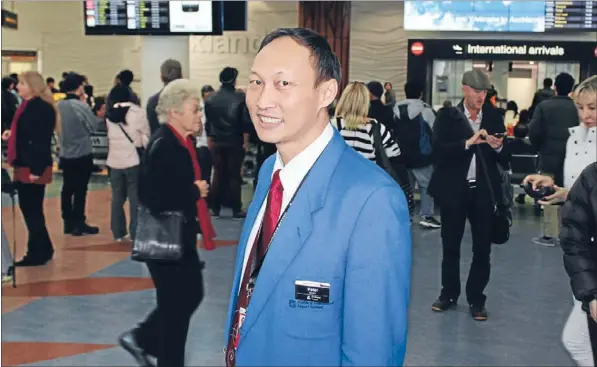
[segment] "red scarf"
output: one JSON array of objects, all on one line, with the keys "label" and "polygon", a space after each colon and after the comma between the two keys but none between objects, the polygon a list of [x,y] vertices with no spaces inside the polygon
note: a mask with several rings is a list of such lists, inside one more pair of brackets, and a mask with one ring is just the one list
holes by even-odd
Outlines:
[{"label": "red scarf", "polygon": [[[206,250],[214,250],[216,247],[214,239],[216,234],[212,224],[210,215],[207,204],[204,198],[200,198],[197,202],[198,217],[203,239],[203,245]],[[195,181],[201,180],[201,170],[198,161],[197,152],[193,141],[190,136],[185,140],[175,129],[168,124],[168,126],[180,142],[188,151],[192,161],[195,177]]]},{"label": "red scarf", "polygon": [[18,121],[22,114],[29,100],[23,100],[15,113],[11,126],[11,135],[9,139],[7,156],[9,165],[14,166],[14,162],[16,158],[17,154],[17,133]]}]

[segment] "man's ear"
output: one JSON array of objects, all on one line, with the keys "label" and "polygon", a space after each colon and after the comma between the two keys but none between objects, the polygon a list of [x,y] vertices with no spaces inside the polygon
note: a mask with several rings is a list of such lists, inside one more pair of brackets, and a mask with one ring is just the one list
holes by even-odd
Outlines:
[{"label": "man's ear", "polygon": [[336,97],[338,93],[339,87],[338,82],[334,79],[333,79],[320,83],[319,88],[319,109],[326,108],[331,104],[332,104]]}]

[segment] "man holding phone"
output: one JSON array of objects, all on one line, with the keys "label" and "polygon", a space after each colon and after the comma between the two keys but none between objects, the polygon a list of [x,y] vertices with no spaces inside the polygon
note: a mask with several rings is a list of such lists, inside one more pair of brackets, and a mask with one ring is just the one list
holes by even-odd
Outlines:
[{"label": "man holding phone", "polygon": [[467,217],[470,223],[473,241],[473,258],[466,287],[466,295],[471,315],[476,321],[484,321],[488,318],[485,306],[486,298],[483,292],[489,281],[490,269],[491,238],[493,221],[493,205],[490,184],[495,197],[501,196],[499,162],[505,167],[507,159],[502,150],[505,129],[503,118],[493,106],[484,103],[491,84],[487,75],[480,68],[465,72],[462,79],[464,99],[458,106],[442,108],[439,112],[434,127],[434,140],[433,149],[436,154],[436,167],[429,186],[429,192],[439,205],[442,225],[441,233],[443,250],[442,271],[442,288],[440,296],[432,305],[432,311],[441,312],[454,307],[461,292],[460,273],[460,249]]}]

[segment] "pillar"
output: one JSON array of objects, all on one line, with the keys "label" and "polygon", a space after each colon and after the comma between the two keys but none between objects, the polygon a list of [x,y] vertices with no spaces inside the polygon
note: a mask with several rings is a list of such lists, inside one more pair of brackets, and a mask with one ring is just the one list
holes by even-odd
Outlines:
[{"label": "pillar", "polygon": [[160,77],[160,68],[162,63],[168,59],[176,59],[181,63],[182,69],[182,74],[184,78],[190,78],[189,61],[189,36],[142,36],[141,59],[141,75],[140,80],[141,88],[141,101],[144,106],[149,97],[164,87]]},{"label": "pillar", "polygon": [[340,61],[342,72],[342,83],[340,87],[341,92],[349,81],[349,58],[350,36],[350,13],[351,5],[350,1],[299,1],[299,27],[309,28],[323,35],[328,41]]}]

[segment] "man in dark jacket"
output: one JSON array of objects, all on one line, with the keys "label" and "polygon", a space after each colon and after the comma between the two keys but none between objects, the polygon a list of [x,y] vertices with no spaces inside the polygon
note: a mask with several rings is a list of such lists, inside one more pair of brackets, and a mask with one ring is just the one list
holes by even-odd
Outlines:
[{"label": "man in dark jacket", "polygon": [[555,96],[554,90],[552,88],[553,84],[553,80],[550,78],[545,78],[543,82],[543,88],[538,90],[535,94],[530,108],[529,109],[531,116],[538,105],[542,102],[551,98]]},{"label": "man in dark jacket", "polygon": [[392,129],[393,119],[393,113],[392,106],[388,105],[384,105],[381,99],[384,92],[384,89],[381,83],[377,81],[372,81],[367,84],[367,87],[370,93],[370,103],[369,108],[368,117],[373,118],[379,122],[383,124],[393,133]]},{"label": "man in dark jacket", "polygon": [[569,136],[569,128],[579,125],[579,119],[577,109],[574,102],[569,96],[575,82],[574,78],[570,74],[562,73],[556,77],[555,85],[557,96],[541,103],[537,107],[533,115],[529,128],[529,136],[531,143],[539,154],[539,170],[544,174],[553,175],[556,185],[563,186],[563,170],[566,147],[567,140]]},{"label": "man in dark jacket", "polygon": [[[165,86],[171,82],[178,79],[182,79],[182,67],[179,61],[172,59],[168,59],[161,64],[160,71],[160,77]],[[160,126],[157,114],[155,110],[158,102],[161,90],[147,99],[146,113],[152,135]]]},{"label": "man in dark jacket", "polygon": [[210,198],[210,203],[214,216],[219,216],[222,205],[226,204],[233,210],[233,218],[242,219],[247,215],[242,209],[241,192],[242,178],[240,172],[245,153],[248,146],[251,121],[246,107],[245,94],[236,90],[236,79],[238,75],[238,69],[227,67],[222,70],[219,77],[221,84],[220,89],[205,102],[206,128],[208,143],[212,148],[212,156],[214,168],[214,176]]},{"label": "man in dark jacket", "polygon": [[484,103],[487,92],[491,87],[488,76],[480,69],[465,72],[462,78],[464,101],[455,108],[441,108],[434,126],[433,149],[436,159],[436,166],[429,187],[429,192],[439,205],[442,224],[441,233],[443,250],[442,271],[442,290],[440,296],[432,305],[432,310],[439,312],[447,310],[455,306],[461,290],[460,277],[460,249],[467,217],[470,221],[473,243],[473,258],[466,287],[466,293],[471,315],[477,321],[487,320],[487,312],[485,307],[486,297],[483,292],[489,281],[490,274],[491,235],[493,227],[493,205],[491,197],[491,189],[497,197],[501,192],[500,184],[501,179],[497,164],[502,158],[503,134],[505,130],[502,116],[492,106]]}]

